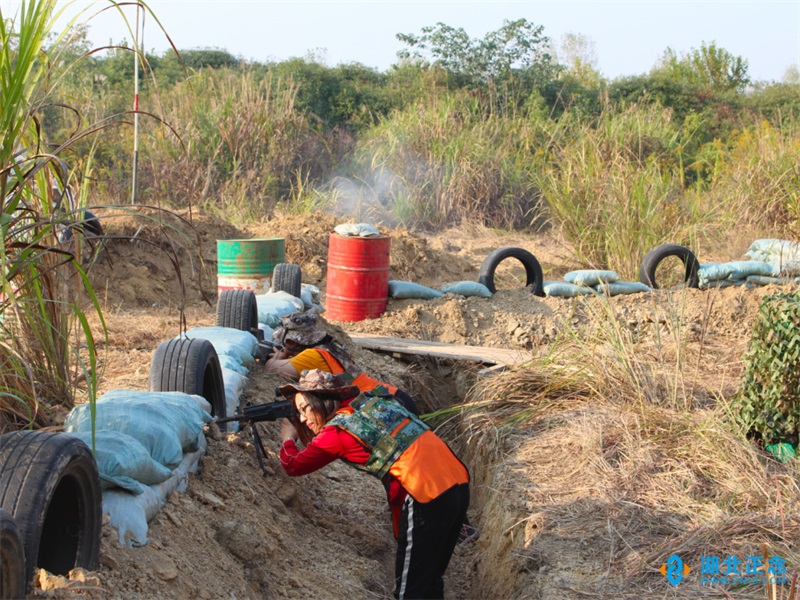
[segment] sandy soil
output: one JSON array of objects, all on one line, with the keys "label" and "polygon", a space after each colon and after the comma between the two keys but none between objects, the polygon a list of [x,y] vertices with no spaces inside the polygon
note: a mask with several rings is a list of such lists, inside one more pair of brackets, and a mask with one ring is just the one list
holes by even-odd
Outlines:
[{"label": "sandy soil", "polygon": [[[163,511],[150,524],[150,544],[135,549],[119,545],[115,529],[104,525],[98,588],[38,592],[52,597],[127,598],[389,598],[394,545],[381,484],[339,463],[299,479],[286,478],[277,460],[278,430],[275,424],[260,425],[268,450],[266,477],[258,470],[249,433],[209,436],[209,449],[186,493],[174,493]],[[676,594],[656,576],[646,585],[624,587],[622,573],[615,573],[613,526],[622,527],[597,508],[597,489],[603,483],[565,469],[575,448],[561,443],[563,429],[503,435],[489,429],[480,433],[449,422],[443,432],[468,463],[474,478],[471,517],[483,534],[477,544],[458,549],[448,572],[447,595],[451,598],[697,597],[697,593]],[[184,214],[193,226],[179,220],[105,215],[103,221],[112,236],[91,272],[108,323],[108,345],[104,350],[100,392],[117,388],[146,389],[151,355],[157,344],[181,331],[180,306],[190,327],[215,324],[215,239],[250,236],[286,237],[287,261],[301,265],[304,281],[319,286],[324,294],[327,236],[338,221],[329,216],[279,217],[241,232],[217,218]],[[507,261],[497,274],[498,293],[491,299],[445,296],[437,300],[393,300],[381,318],[355,323],[328,323],[341,337],[364,332],[453,343],[525,349],[533,354],[544,354],[567,322],[593,328],[598,300],[537,299],[524,288],[524,271],[517,261]],[[730,289],[616,297],[612,303],[618,320],[632,332],[651,331],[658,305],[681,305],[686,325],[694,333],[688,352],[706,352],[702,375],[705,390],[729,393],[738,383],[742,369],[741,357],[760,298],[776,289]],[[482,260],[494,249],[505,246],[525,247],[539,259],[547,279],[556,279],[572,268],[569,247],[551,235],[505,236],[472,227],[424,237],[405,231],[392,231],[391,277],[437,287],[446,281],[475,280]],[[413,363],[355,348],[356,360],[382,379],[398,383],[422,398],[428,411],[463,400],[476,381],[478,365],[425,361]],[[260,372],[252,373],[244,400],[270,400],[277,380]],[[545,519],[556,524],[540,535]]]}]

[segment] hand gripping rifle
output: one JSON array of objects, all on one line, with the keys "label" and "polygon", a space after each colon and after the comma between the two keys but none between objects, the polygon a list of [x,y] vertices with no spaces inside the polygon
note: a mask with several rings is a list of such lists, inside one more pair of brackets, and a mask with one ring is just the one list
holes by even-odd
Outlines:
[{"label": "hand gripping rifle", "polygon": [[[262,472],[266,478],[267,474],[263,459],[266,454],[258,429],[254,423],[269,421],[275,421],[281,418],[292,418],[292,403],[287,400],[277,400],[257,405],[249,404],[238,408],[234,416],[214,419],[217,424],[235,421],[242,423],[249,423],[253,424],[252,428],[256,455]],[[276,387],[276,397],[281,395]]]},{"label": "hand gripping rifle", "polygon": [[274,353],[283,350],[283,345],[265,340],[260,340],[255,354],[255,358],[256,362],[263,365]]}]

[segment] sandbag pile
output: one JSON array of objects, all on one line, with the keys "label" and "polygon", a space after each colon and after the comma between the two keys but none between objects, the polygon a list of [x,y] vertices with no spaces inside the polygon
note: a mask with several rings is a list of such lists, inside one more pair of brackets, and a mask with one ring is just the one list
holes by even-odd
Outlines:
[{"label": "sandbag pile", "polygon": [[[118,389],[107,392],[96,401],[94,409],[95,446],[98,468],[104,488],[119,487],[135,494],[142,494],[144,485],[158,484],[167,479],[182,460],[184,453],[197,451],[204,425],[211,421],[211,407],[204,398],[180,392],[152,392]],[[92,406],[83,404],[72,409],[65,419],[64,431],[81,439],[92,448]]]},{"label": "sandbag pile", "polygon": [[482,283],[471,281],[467,281],[451,282],[443,284],[439,290],[415,283],[406,281],[390,280],[388,283],[388,296],[394,299],[431,299],[438,298],[447,293],[467,297],[481,297],[488,298],[492,297],[492,292]]},{"label": "sandbag pile", "polygon": [[593,294],[607,297],[634,293],[649,292],[650,288],[645,284],[638,282],[627,282],[619,281],[619,276],[616,272],[609,270],[576,270],[564,274],[564,281],[544,281],[543,288],[546,296],[557,297],[573,297]]},{"label": "sandbag pile", "polygon": [[[226,327],[214,326],[198,327],[189,330],[182,336],[191,339],[205,339],[212,343],[219,358],[224,385],[227,414],[233,415],[239,404],[241,394],[247,383],[247,369],[254,361],[254,357],[258,347],[258,341],[254,335],[248,332]],[[229,427],[231,431],[237,431],[237,425],[234,421]]]}]

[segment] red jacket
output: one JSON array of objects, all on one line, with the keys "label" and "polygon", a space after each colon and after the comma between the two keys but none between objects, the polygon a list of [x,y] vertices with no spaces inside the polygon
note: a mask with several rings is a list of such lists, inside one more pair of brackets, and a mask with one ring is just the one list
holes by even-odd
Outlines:
[{"label": "red jacket", "polygon": [[[286,473],[291,476],[298,476],[310,473],[326,465],[339,458],[358,464],[365,464],[370,454],[351,434],[335,426],[327,426],[315,437],[306,448],[301,451],[293,441],[289,440],[281,446],[280,457],[282,465]],[[405,490],[394,477],[388,476],[387,500],[390,508],[396,537],[402,506],[407,494]]]}]

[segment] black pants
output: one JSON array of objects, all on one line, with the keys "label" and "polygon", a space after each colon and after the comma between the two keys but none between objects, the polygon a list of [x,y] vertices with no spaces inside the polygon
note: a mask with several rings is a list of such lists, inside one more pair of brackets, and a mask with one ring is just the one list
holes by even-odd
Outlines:
[{"label": "black pants", "polygon": [[469,483],[454,486],[432,501],[425,503],[416,502],[408,495],[401,513],[395,569],[395,599],[444,599],[444,575],[457,542],[460,529],[465,518],[470,496]]}]

